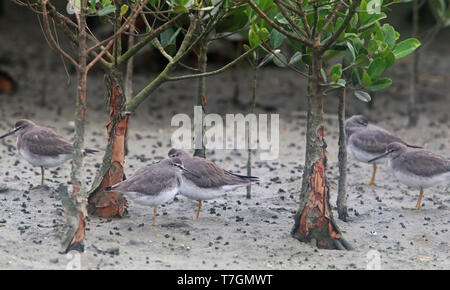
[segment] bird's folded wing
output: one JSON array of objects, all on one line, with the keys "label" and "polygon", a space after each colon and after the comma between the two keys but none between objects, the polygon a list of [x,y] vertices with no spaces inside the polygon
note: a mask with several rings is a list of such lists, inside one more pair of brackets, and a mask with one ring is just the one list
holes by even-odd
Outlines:
[{"label": "bird's folded wing", "polygon": [[22,142],[26,144],[28,150],[33,154],[51,156],[56,156],[62,154],[71,154],[73,151],[73,147],[71,143],[64,139],[63,137],[52,130],[47,128],[40,128],[40,131],[35,130],[25,133],[22,137]]},{"label": "bird's folded wing", "polygon": [[176,173],[172,170],[162,170],[156,166],[151,167],[147,166],[137,171],[134,175],[129,178],[112,187],[112,190],[116,190],[120,192],[137,192],[148,195],[155,195],[165,190],[170,190],[179,185],[177,180]]},{"label": "bird's folded wing", "polygon": [[405,143],[400,138],[386,131],[382,130],[373,130],[367,129],[369,130],[361,130],[350,137],[350,141],[358,148],[365,151],[376,154],[381,154],[386,151],[386,147],[389,143],[396,142]]},{"label": "bird's folded wing", "polygon": [[406,169],[410,172],[416,175],[427,177],[429,177],[446,173],[450,173],[450,161],[440,156],[428,151],[422,150],[414,150],[405,153],[403,157],[403,163]]},{"label": "bird's folded wing", "polygon": [[219,167],[212,162],[198,157],[193,157],[195,158],[183,159],[183,164],[186,168],[199,176],[198,178],[187,172],[183,172],[183,175],[198,186],[203,188],[207,188],[220,187],[226,185],[233,185],[242,184],[248,182],[247,180],[223,169]]}]

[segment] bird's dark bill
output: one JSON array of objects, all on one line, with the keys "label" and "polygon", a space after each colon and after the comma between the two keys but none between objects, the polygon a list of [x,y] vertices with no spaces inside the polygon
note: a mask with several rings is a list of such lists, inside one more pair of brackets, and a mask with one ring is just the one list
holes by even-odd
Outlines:
[{"label": "bird's dark bill", "polygon": [[1,136],[0,135],[0,139],[4,138],[15,133],[16,132],[22,128],[19,127],[17,128],[16,128],[5,134]]},{"label": "bird's dark bill", "polygon": [[392,152],[393,151],[388,151],[368,161],[368,163],[370,163],[377,160],[382,158],[386,156]]},{"label": "bird's dark bill", "polygon": [[200,176],[187,169],[183,166],[182,165],[173,163],[173,165],[174,165],[179,168],[186,172],[187,172],[192,175],[198,178],[200,178]]},{"label": "bird's dark bill", "polygon": [[191,171],[186,169],[187,168],[181,167],[181,169],[198,178],[200,178],[200,176],[196,174]]}]

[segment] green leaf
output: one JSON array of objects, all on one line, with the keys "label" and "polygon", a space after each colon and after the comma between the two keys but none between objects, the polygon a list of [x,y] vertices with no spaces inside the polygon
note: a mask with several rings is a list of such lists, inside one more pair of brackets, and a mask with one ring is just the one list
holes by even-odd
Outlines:
[{"label": "green leaf", "polygon": [[186,6],[186,4],[190,1],[188,0],[174,0],[175,3],[179,6]]},{"label": "green leaf", "polygon": [[[367,2],[365,0],[361,0],[360,7],[359,5],[359,10],[362,11],[366,11],[367,7]],[[359,15],[359,16],[361,23],[367,19],[368,15],[368,13],[366,12],[360,12]]]},{"label": "green leaf", "polygon": [[374,54],[378,49],[378,42],[376,40],[372,39],[370,40],[369,41],[368,47],[368,51],[370,54]]},{"label": "green leaf", "polygon": [[330,77],[332,81],[332,82],[336,83],[340,78],[342,74],[342,64],[338,63],[333,66],[332,67],[330,70]]},{"label": "green leaf", "polygon": [[96,9],[96,3],[99,1],[97,0],[89,0],[89,12],[94,12]]},{"label": "green leaf", "polygon": [[277,30],[276,29],[272,29],[270,36],[270,38],[269,45],[274,49],[278,48],[283,42],[285,40],[286,36]]},{"label": "green leaf", "polygon": [[353,67],[351,77],[352,84],[353,86],[360,85],[361,83],[361,78],[364,70],[359,67]]},{"label": "green leaf", "polygon": [[174,32],[173,28],[169,28],[160,33],[160,42],[162,46],[163,47],[167,47],[165,46],[169,45],[169,40],[171,36]]},{"label": "green leaf", "polygon": [[180,14],[182,14],[189,13],[189,9],[187,7],[180,5],[178,5],[173,9],[175,13]]},{"label": "green leaf", "polygon": [[257,30],[257,34],[259,38],[259,39],[264,40],[266,40],[270,35],[269,30],[268,32],[267,28],[264,27],[262,28],[258,31]]},{"label": "green leaf", "polygon": [[359,39],[365,39],[369,38],[372,33],[374,33],[375,29],[375,27],[371,27],[369,28],[368,28],[361,33],[360,33],[359,37],[361,38]]},{"label": "green leaf", "polygon": [[[371,26],[376,22],[387,17],[388,16],[384,13],[382,12],[378,14],[369,14],[369,17],[363,22],[359,28],[361,30]],[[375,2],[377,1],[372,1]]]},{"label": "green leaf", "polygon": [[395,56],[395,59],[400,59],[408,55],[414,51],[421,45],[419,40],[418,40],[414,38],[409,38],[399,43],[394,47],[393,52]]},{"label": "green leaf", "polygon": [[203,2],[203,0],[194,0],[194,6],[198,8],[202,8]]},{"label": "green leaf", "polygon": [[327,82],[327,76],[325,71],[322,67],[320,72],[322,77],[322,78],[325,83]]},{"label": "green leaf", "polygon": [[256,32],[252,27],[249,31],[249,43],[251,48],[258,46],[261,42],[261,41],[258,36]]},{"label": "green leaf", "polygon": [[176,38],[178,34],[181,30],[181,28],[180,28],[176,31],[175,32],[173,28],[169,28],[165,30],[160,34],[160,42],[162,46],[163,47],[165,48],[169,46],[170,45],[174,45],[175,43]]},{"label": "green leaf", "polygon": [[158,0],[149,0],[150,3],[153,7],[158,8],[159,8],[160,4],[160,1]]},{"label": "green leaf", "polygon": [[255,1],[260,9],[265,12],[266,10],[270,8],[270,7],[275,5],[272,0],[258,0],[260,1]]},{"label": "green leaf", "polygon": [[275,50],[277,51],[274,51],[276,56],[273,59],[274,64],[280,67],[285,67],[286,65],[284,64],[288,62],[287,61],[286,57],[282,54],[280,50]]},{"label": "green leaf", "polygon": [[446,7],[447,6],[444,0],[432,0],[428,1],[429,6],[431,9],[436,20],[443,22],[445,21]]},{"label": "green leaf", "polygon": [[275,20],[280,24],[287,25],[289,25],[289,21],[281,14],[279,14],[275,16]]},{"label": "green leaf", "polygon": [[260,68],[261,67],[267,63],[273,60],[274,56],[272,53],[270,53],[266,55],[258,65],[257,68]]},{"label": "green leaf", "polygon": [[383,27],[385,38],[384,40],[387,44],[390,49],[391,49],[394,47],[396,40],[396,34],[394,29],[391,25],[387,24],[384,24]]},{"label": "green leaf", "polygon": [[357,33],[351,33],[353,32],[347,33],[345,31],[344,36],[346,39],[357,38],[359,37]]},{"label": "green leaf", "polygon": [[291,58],[289,61],[289,64],[294,64],[298,63],[301,59],[303,55],[302,54],[300,51],[297,51]]},{"label": "green leaf", "polygon": [[346,85],[346,80],[344,79],[339,79],[336,83],[342,86],[343,87],[347,86]]},{"label": "green leaf", "polygon": [[121,7],[121,16],[124,16],[127,12],[129,7],[127,6],[129,5],[123,4]]},{"label": "green leaf", "polygon": [[243,9],[233,9],[229,14],[225,16],[217,23],[215,27],[217,33],[232,32],[233,32],[242,28],[247,24],[249,20],[248,16]]},{"label": "green leaf", "polygon": [[375,39],[380,41],[384,41],[385,37],[384,31],[382,30],[380,25],[379,22],[375,22],[375,26],[374,24],[375,30]]},{"label": "green leaf", "polygon": [[358,23],[359,17],[358,19],[358,15],[356,12],[350,21],[350,25],[353,27],[356,27]]},{"label": "green leaf", "polygon": [[179,28],[175,31],[176,32],[172,34],[168,41],[169,44],[175,44],[176,40],[176,38],[180,32],[181,31],[181,27]]},{"label": "green leaf", "polygon": [[[342,17],[338,17],[338,19],[336,21],[335,27],[335,31],[337,31],[342,24],[344,20]],[[344,31],[338,36],[337,40],[338,42],[343,40],[345,37],[345,28]]]},{"label": "green leaf", "polygon": [[370,77],[366,70],[363,71],[362,79],[362,83],[365,88],[366,88],[370,87],[371,83],[372,82]]},{"label": "green leaf", "polygon": [[381,57],[377,57],[371,62],[368,68],[367,72],[372,80],[378,79],[385,70],[386,68],[386,64],[383,58]]},{"label": "green leaf", "polygon": [[395,62],[395,56],[392,50],[388,49],[380,56],[383,57],[385,64],[385,70],[391,67]]},{"label": "green leaf", "polygon": [[361,54],[359,56],[358,54],[357,60],[356,58],[355,64],[361,66],[366,66],[370,64],[370,61],[367,55]]},{"label": "green leaf", "polygon": [[326,61],[342,53],[342,50],[329,49],[325,51],[323,55],[323,60]]},{"label": "green leaf", "polygon": [[371,100],[371,96],[367,92],[359,90],[358,90],[354,92],[354,94],[356,97],[362,101],[366,102],[370,102]]},{"label": "green leaf", "polygon": [[346,85],[346,80],[344,79],[338,79],[337,81],[329,85],[332,87],[339,88],[339,87],[344,88]]},{"label": "green leaf", "polygon": [[355,51],[355,50],[351,42],[350,41],[346,41],[346,44],[351,54],[352,58],[351,62],[354,62],[356,58]]},{"label": "green leaf", "polygon": [[114,5],[109,5],[105,7],[100,10],[99,9],[98,16],[105,16],[116,11],[114,10],[116,9]]},{"label": "green leaf", "polygon": [[379,79],[373,82],[372,83],[370,87],[368,89],[371,91],[378,91],[384,89],[388,87],[392,84],[392,80],[388,78],[381,78],[383,79]]}]

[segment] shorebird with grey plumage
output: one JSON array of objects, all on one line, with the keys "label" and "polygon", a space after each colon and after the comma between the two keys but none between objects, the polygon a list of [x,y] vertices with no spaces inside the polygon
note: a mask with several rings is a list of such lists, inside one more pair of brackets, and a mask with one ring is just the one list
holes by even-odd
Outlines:
[{"label": "shorebird with grey plumage", "polygon": [[198,209],[196,215],[196,219],[198,219],[202,205],[202,201],[216,198],[224,194],[228,191],[231,191],[241,187],[247,186],[252,183],[259,181],[259,177],[239,175],[223,169],[212,162],[206,159],[199,157],[192,157],[186,152],[180,149],[171,149],[168,154],[169,157],[177,157],[181,159],[185,168],[191,172],[183,172],[183,179],[184,181],[180,189],[180,194],[194,200],[198,200]]},{"label": "shorebird with grey plumage", "polygon": [[[347,151],[352,157],[361,162],[368,163],[372,159],[385,152],[388,145],[393,142],[398,142],[412,148],[419,148],[421,147],[410,145],[408,144],[398,137],[386,130],[377,126],[370,124],[365,116],[361,115],[354,115],[346,120],[345,124],[347,147]],[[375,179],[377,168],[377,163],[373,161],[373,171],[371,181],[366,185],[375,185]]]},{"label": "shorebird with grey plumage", "polygon": [[137,203],[146,206],[152,206],[154,209],[152,227],[156,224],[157,207],[162,204],[172,200],[178,192],[183,183],[182,170],[198,178],[196,174],[184,168],[182,161],[178,158],[170,158],[168,159],[164,159],[158,162],[147,165],[139,169],[129,178],[111,187],[110,191],[116,191],[124,194]]},{"label": "shorebird with grey plumage", "polygon": [[[73,153],[73,145],[62,136],[50,128],[36,125],[34,122],[26,119],[22,119],[17,121],[13,130],[1,136],[0,139],[8,136],[14,134],[17,136],[17,150],[22,157],[32,165],[41,167],[41,185],[44,185],[44,173],[46,168],[56,167],[72,159]],[[99,152],[97,150],[89,149],[84,149],[84,154]]]},{"label": "shorebird with grey plumage", "polygon": [[450,160],[446,158],[423,149],[409,148],[402,143],[394,142],[387,146],[386,152],[368,161],[373,162],[384,157],[388,157],[388,165],[392,171],[393,175],[402,183],[408,186],[420,189],[419,199],[414,207],[402,207],[405,209],[412,209],[417,210],[421,208],[421,203],[425,189],[439,184],[445,182],[450,183]]}]

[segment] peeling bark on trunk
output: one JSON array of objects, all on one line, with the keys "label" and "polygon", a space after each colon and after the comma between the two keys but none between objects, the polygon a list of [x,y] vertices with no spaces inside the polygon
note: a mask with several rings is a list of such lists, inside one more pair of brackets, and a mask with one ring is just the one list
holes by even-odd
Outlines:
[{"label": "peeling bark on trunk", "polygon": [[[81,1],[81,12],[79,18],[79,68],[77,74],[78,81],[76,102],[75,115],[75,132],[73,148],[73,156],[71,174],[72,191],[71,196],[71,200],[76,208],[76,210],[65,213],[77,216],[78,220],[77,228],[73,236],[66,249],[66,252],[75,249],[81,251],[85,248],[83,245],[85,233],[85,218],[87,214],[86,210],[87,196],[86,192],[82,184],[84,170],[83,165],[83,155],[85,129],[87,82],[87,54],[86,31],[86,14],[87,0]],[[71,239],[70,236],[65,239]]]},{"label": "peeling bark on trunk", "polygon": [[114,185],[122,181],[124,173],[123,171],[125,150],[125,142],[129,117],[128,116],[122,117],[121,115],[122,109],[126,99],[125,98],[121,88],[119,85],[119,80],[110,74],[107,78],[107,83],[110,90],[110,97],[109,104],[110,114],[109,112],[110,120],[106,127],[107,128],[108,136],[112,137],[107,141],[112,143],[112,153],[109,170],[105,175],[100,187],[100,189],[106,188]]},{"label": "peeling bark on trunk", "polygon": [[305,162],[299,208],[295,216],[295,223],[291,233],[293,237],[303,242],[309,243],[320,248],[329,249],[351,249],[350,245],[344,240],[334,220],[330,207],[329,199],[330,195],[326,172],[327,161],[326,152],[327,145],[324,139],[323,114],[323,101],[324,93],[321,84],[321,55],[313,51],[313,58],[312,69],[309,80],[308,99],[307,133]]},{"label": "peeling bark on trunk", "polygon": [[339,125],[339,151],[338,155],[339,169],[339,177],[338,190],[337,205],[338,217],[343,221],[347,221],[348,216],[347,205],[346,181],[347,159],[346,141],[345,122],[345,111],[346,91],[345,87],[340,90],[339,97],[338,115]]},{"label": "peeling bark on trunk", "polygon": [[[61,230],[62,238],[62,246],[65,252],[68,252],[72,250],[76,250],[80,252],[84,252],[84,246],[82,242],[84,233],[84,218],[81,218],[80,214],[75,204],[72,199],[67,186],[60,184],[57,190],[64,209],[64,214],[66,221]],[[75,243],[72,241],[78,241]]]},{"label": "peeling bark on trunk", "polygon": [[127,116],[122,116],[122,111],[124,107],[126,100],[120,85],[121,82],[120,73],[113,72],[106,77],[107,88],[109,92],[109,100],[110,120],[106,127],[108,134],[108,145],[103,160],[102,166],[94,181],[93,187],[90,192],[89,203],[89,212],[98,214],[104,217],[112,217],[117,216],[121,217],[125,214],[127,202],[125,198],[120,194],[116,192],[106,192],[102,190],[108,188],[120,182],[124,179],[124,173],[123,169],[125,154],[125,142],[129,117]]},{"label": "peeling bark on trunk", "polygon": [[[126,70],[125,87],[125,96],[127,100],[132,98],[133,96],[133,86],[134,64],[134,55],[127,60]],[[134,23],[130,26],[129,31],[130,35],[128,37],[128,44],[127,48],[130,49],[135,43],[134,30],[135,32],[135,23]],[[128,140],[126,137],[125,142],[125,156],[128,155],[129,151],[128,146]]]},{"label": "peeling bark on trunk", "polygon": [[[118,65],[118,58],[120,55],[120,37],[116,38],[114,48],[114,63],[110,74],[106,77],[110,112],[110,121],[107,126],[108,134],[108,145],[104,156],[102,165],[94,180],[91,190],[88,192],[89,196],[89,211],[107,217],[117,216],[122,217],[126,212],[127,202],[125,198],[121,193],[101,191],[123,180],[124,176],[123,170],[125,150],[125,141],[129,117],[143,101],[163,83],[167,80],[168,75],[174,68],[176,64],[189,46],[198,22],[192,17],[188,32],[183,41],[173,61],[168,63],[163,71],[151,82],[128,102],[127,101],[122,89],[122,78]],[[120,6],[116,7],[116,17],[115,34],[120,24]]]}]

